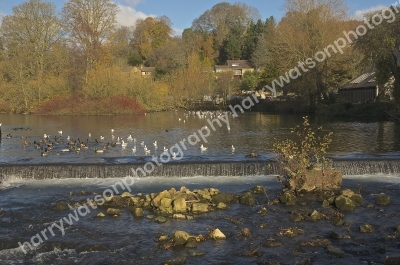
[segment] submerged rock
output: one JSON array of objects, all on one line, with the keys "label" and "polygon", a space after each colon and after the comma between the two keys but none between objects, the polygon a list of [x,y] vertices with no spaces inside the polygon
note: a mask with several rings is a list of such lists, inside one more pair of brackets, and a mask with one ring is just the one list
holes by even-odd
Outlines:
[{"label": "submerged rock", "polygon": [[372,233],[374,229],[373,228],[371,225],[367,224],[363,225],[361,225],[359,229],[360,232],[363,233]]},{"label": "submerged rock", "polygon": [[168,220],[164,217],[162,216],[158,216],[155,218],[153,219],[158,223],[164,223]]},{"label": "submerged rock", "polygon": [[292,210],[290,217],[291,220],[295,222],[298,222],[303,220],[304,219],[303,217],[300,213],[293,211]]},{"label": "submerged rock", "polygon": [[167,265],[182,265],[186,264],[186,257],[178,257],[180,258],[170,259],[172,260],[168,260],[162,264]]},{"label": "submerged rock", "polygon": [[101,212],[100,213],[95,216],[97,217],[101,217],[99,218],[105,217],[105,214]]},{"label": "submerged rock", "polygon": [[338,248],[331,245],[328,245],[325,249],[326,252],[333,255],[337,257],[343,257],[345,256],[345,252],[342,250]]},{"label": "submerged rock", "polygon": [[240,204],[248,205],[252,206],[255,205],[255,200],[253,194],[250,192],[245,192],[245,193],[241,195],[239,200]]},{"label": "submerged rock", "polygon": [[380,195],[382,196],[378,196],[376,199],[376,204],[381,205],[386,205],[390,204],[390,197],[388,196]]},{"label": "submerged rock", "polygon": [[329,233],[330,238],[335,239],[350,239],[351,237],[347,235],[342,235],[335,232],[331,230]]},{"label": "submerged rock", "polygon": [[196,248],[197,246],[197,242],[195,238],[193,237],[189,237],[187,240],[186,245],[185,243],[185,248]]},{"label": "submerged rock", "polygon": [[206,253],[203,251],[188,251],[187,254],[192,257],[201,256],[205,255]]},{"label": "submerged rock", "polygon": [[179,198],[175,199],[172,203],[173,207],[173,211],[176,212],[181,213],[186,212],[186,208],[187,206],[185,198]]},{"label": "submerged rock", "polygon": [[228,208],[228,207],[225,203],[221,202],[219,203],[218,203],[217,207],[216,205],[217,209],[224,210]]},{"label": "submerged rock", "polygon": [[262,194],[266,193],[266,190],[264,186],[255,186],[257,187],[253,187],[251,190],[253,193],[258,194]]}]

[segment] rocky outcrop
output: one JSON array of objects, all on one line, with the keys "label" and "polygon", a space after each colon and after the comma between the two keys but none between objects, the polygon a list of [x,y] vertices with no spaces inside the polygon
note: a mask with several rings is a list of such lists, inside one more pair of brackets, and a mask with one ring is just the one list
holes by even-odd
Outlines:
[{"label": "rocky outcrop", "polygon": [[318,168],[316,168],[301,174],[295,174],[291,176],[286,180],[285,185],[289,190],[300,192],[322,191],[329,190],[340,190],[342,183],[342,175],[341,171],[336,170],[332,169],[326,169],[322,170]]}]

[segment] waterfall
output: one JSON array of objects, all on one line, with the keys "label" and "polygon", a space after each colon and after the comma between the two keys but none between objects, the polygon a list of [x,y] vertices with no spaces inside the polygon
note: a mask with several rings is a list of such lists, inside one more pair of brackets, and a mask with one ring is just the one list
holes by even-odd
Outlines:
[{"label": "waterfall", "polygon": [[[167,163],[160,166],[146,167],[145,164],[46,164],[28,165],[4,165],[0,166],[0,179],[11,177],[27,179],[71,178],[112,178],[125,177],[129,175],[133,175],[132,170],[138,173],[139,177],[157,176],[168,177],[215,176],[248,176],[271,175],[278,175],[283,172],[276,162],[270,161],[263,161],[253,160],[255,161],[233,162],[208,162],[186,163]],[[333,167],[342,171],[344,175],[386,174],[396,174],[400,173],[400,160],[333,160]],[[144,175],[139,172],[144,172]],[[145,169],[145,171],[139,171]]]}]

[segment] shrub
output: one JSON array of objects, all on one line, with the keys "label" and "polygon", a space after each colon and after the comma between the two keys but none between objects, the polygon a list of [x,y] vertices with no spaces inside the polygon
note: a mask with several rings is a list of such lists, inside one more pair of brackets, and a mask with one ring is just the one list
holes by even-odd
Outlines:
[{"label": "shrub", "polygon": [[278,154],[278,160],[290,177],[298,174],[302,174],[313,169],[317,165],[324,169],[328,164],[331,161],[323,156],[332,140],[332,132],[321,136],[316,136],[321,133],[322,127],[318,127],[315,131],[310,126],[309,121],[307,116],[305,116],[302,125],[297,125],[290,131],[295,134],[297,141],[287,139],[282,141],[277,141],[275,138],[275,142],[273,145],[273,151]]}]

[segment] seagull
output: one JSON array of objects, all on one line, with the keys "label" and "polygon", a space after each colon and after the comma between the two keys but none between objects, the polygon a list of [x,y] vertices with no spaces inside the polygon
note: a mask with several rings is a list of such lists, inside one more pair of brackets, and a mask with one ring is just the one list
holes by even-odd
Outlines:
[{"label": "seagull", "polygon": [[176,154],[177,153],[173,152],[172,159],[175,160],[176,158]]},{"label": "seagull", "polygon": [[142,141],[141,144],[141,146],[145,146],[144,141]]},{"label": "seagull", "polygon": [[121,140],[121,144],[122,148],[125,148],[126,147],[128,143],[125,143],[124,140]]},{"label": "seagull", "polygon": [[146,148],[145,152],[146,154],[150,154],[151,150],[147,150]]},{"label": "seagull", "polygon": [[62,131],[58,131],[59,134],[62,135]]},{"label": "seagull", "polygon": [[114,129],[111,129],[111,133],[113,134],[114,133]]},{"label": "seagull", "polygon": [[104,140],[106,138],[104,136],[100,136],[100,140]]},{"label": "seagull", "polygon": [[130,134],[127,138],[127,140],[133,140],[132,136]]},{"label": "seagull", "polygon": [[202,152],[207,150],[207,147],[204,147],[203,144],[200,146],[200,148]]},{"label": "seagull", "polygon": [[2,123],[0,123],[0,128],[2,125]]},{"label": "seagull", "polygon": [[232,144],[232,146],[231,148],[233,153],[235,150],[235,148]]},{"label": "seagull", "polygon": [[91,138],[91,133],[88,134],[89,138]]},{"label": "seagull", "polygon": [[164,152],[167,153],[168,151],[168,150],[164,145]]},{"label": "seagull", "polygon": [[156,149],[157,147],[157,142],[156,140],[153,144]]},{"label": "seagull", "polygon": [[136,153],[136,147],[135,145],[133,149],[132,147],[132,152],[135,153]]}]

